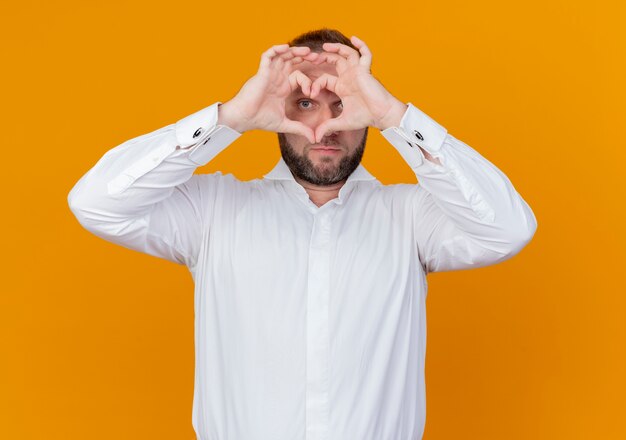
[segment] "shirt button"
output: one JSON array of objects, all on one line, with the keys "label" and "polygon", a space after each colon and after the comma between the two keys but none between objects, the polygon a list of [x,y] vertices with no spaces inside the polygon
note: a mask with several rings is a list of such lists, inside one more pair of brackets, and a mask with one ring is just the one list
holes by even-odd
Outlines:
[{"label": "shirt button", "polygon": [[201,128],[199,128],[194,132],[193,137],[193,138],[197,138],[203,131],[203,129]]},{"label": "shirt button", "polygon": [[414,130],[414,133],[415,135],[418,139],[423,141],[424,139],[420,132],[416,130]]}]

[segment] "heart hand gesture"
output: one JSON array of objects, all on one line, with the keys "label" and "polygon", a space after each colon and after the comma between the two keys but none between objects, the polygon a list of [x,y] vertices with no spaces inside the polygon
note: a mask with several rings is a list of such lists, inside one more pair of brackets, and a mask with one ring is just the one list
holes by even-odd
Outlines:
[{"label": "heart hand gesture", "polygon": [[[257,129],[281,133],[290,133],[304,136],[312,143],[319,142],[328,132],[357,130],[370,126],[380,129],[399,124],[407,106],[393,96],[370,73],[372,55],[366,44],[355,36],[350,39],[359,52],[341,43],[324,43],[322,53],[311,52],[309,47],[290,47],[286,44],[273,46],[263,53],[257,73],[244,84],[236,96],[219,107],[218,123],[227,125],[240,132]],[[287,118],[285,111],[287,97],[299,88],[305,96],[314,99],[324,88],[340,97],[343,109],[340,116],[326,120],[314,128]],[[328,63],[336,66],[337,77],[326,72],[313,81],[295,67],[305,60],[315,64]]]}]

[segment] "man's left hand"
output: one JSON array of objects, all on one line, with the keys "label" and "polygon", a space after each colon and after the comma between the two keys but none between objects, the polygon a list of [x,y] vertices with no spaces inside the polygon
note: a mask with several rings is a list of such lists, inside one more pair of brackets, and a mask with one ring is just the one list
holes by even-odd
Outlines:
[{"label": "man's left hand", "polygon": [[323,48],[324,52],[315,60],[315,64],[326,62],[335,65],[338,76],[331,75],[326,73],[317,78],[312,85],[310,98],[314,99],[319,93],[321,89],[325,88],[334,93],[342,100],[343,109],[341,115],[335,118],[327,120],[318,126],[315,131],[316,142],[320,141],[326,133],[336,131],[345,131],[361,129],[370,126],[383,130],[389,127],[399,125],[402,118],[408,107],[389,93],[381,83],[371,75],[370,69],[372,57],[370,50],[363,41],[354,36],[351,39],[352,44],[359,49],[359,52],[348,46],[340,43],[324,43]]}]

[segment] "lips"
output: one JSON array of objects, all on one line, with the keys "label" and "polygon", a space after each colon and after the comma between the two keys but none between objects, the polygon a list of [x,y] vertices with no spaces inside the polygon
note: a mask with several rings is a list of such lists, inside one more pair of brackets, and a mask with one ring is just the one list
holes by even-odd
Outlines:
[{"label": "lips", "polygon": [[314,147],[311,149],[316,150],[327,150],[331,151],[335,150],[339,150],[339,148],[331,146],[327,146],[323,145],[323,146]]}]

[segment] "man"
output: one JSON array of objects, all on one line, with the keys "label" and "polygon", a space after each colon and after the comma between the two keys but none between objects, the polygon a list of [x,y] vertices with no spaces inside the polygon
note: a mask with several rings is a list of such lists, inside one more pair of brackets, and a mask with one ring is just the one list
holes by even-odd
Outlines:
[{"label": "man", "polygon": [[[285,45],[273,46],[262,55],[259,70],[229,102],[214,104],[161,129],[130,140],[110,150],[74,187],[68,196],[71,209],[85,229],[111,242],[188,266],[195,282],[196,373],[192,423],[200,440],[413,440],[422,438],[425,416],[426,275],[431,272],[475,268],[497,263],[516,255],[531,239],[537,226],[533,212],[500,170],[410,103],[404,104],[385,89],[370,73],[372,55],[364,42],[355,37],[350,40],[337,31],[325,29],[304,34]],[[192,174],[246,131],[260,129],[278,133],[282,159],[264,178],[241,182],[231,174]],[[382,185],[360,164],[369,127],[377,128],[404,158],[419,179],[419,184]]]}]

